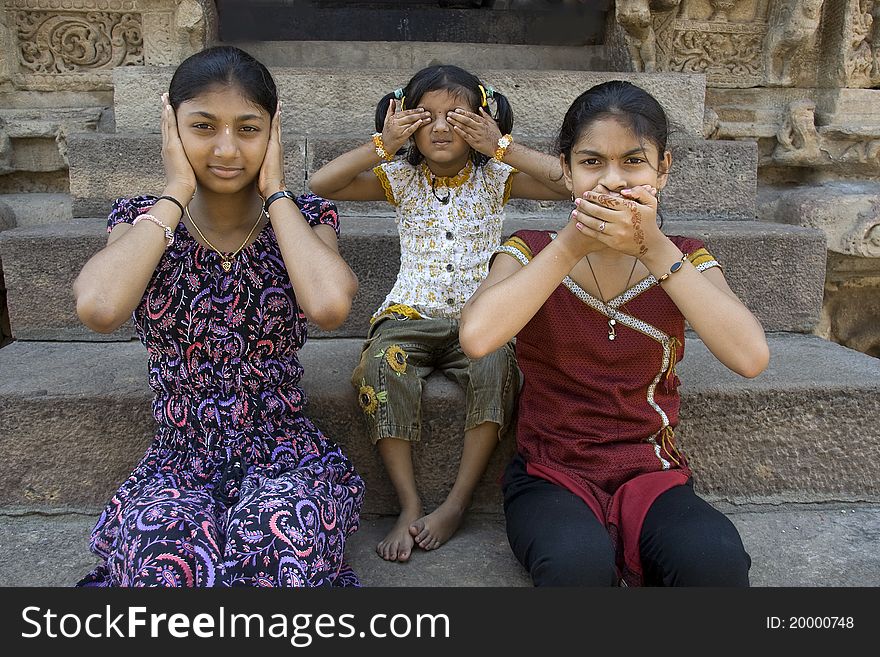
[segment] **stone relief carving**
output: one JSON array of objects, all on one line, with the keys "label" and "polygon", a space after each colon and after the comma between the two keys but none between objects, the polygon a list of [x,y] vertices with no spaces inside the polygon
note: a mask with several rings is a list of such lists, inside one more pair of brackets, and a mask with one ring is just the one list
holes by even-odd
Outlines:
[{"label": "stone relief carving", "polygon": [[127,65],[170,65],[203,48],[217,36],[217,15],[214,0],[6,0],[2,15],[8,36],[3,58],[7,71],[0,65],[0,79],[5,72],[16,88],[43,91],[74,90],[112,90],[111,68]]},{"label": "stone relief carving", "polygon": [[154,12],[144,16],[145,60],[146,65],[173,65],[175,61],[176,50],[172,42],[173,31],[172,26],[173,15],[169,12]]},{"label": "stone relief carving", "polygon": [[870,203],[870,207],[858,215],[857,220],[851,231],[845,234],[842,239],[843,253],[850,253],[863,257],[880,258],[880,202],[875,201]]},{"label": "stone relief carving", "polygon": [[871,78],[872,86],[880,85],[880,1],[875,0],[872,13],[872,23],[873,31],[871,41],[872,59]]},{"label": "stone relief carving", "polygon": [[781,4],[781,13],[768,31],[764,47],[764,62],[767,84],[771,86],[788,86],[792,84],[791,65],[792,59],[801,48],[807,47],[817,34],[824,0],[793,0]]},{"label": "stone relief carving", "polygon": [[678,8],[681,0],[616,0],[615,7],[615,18],[626,34],[626,40],[634,70],[638,71],[651,72],[658,70],[657,52],[658,48],[657,31],[655,27],[656,16],[651,13],[672,12]]},{"label": "stone relief carving", "polygon": [[33,11],[16,13],[16,24],[18,36],[20,69],[25,72],[43,74],[62,74],[82,71],[109,70],[116,66],[143,63],[141,18],[138,14],[101,12],[76,13]]},{"label": "stone relief carving", "polygon": [[678,24],[673,42],[673,56],[669,70],[690,73],[703,73],[707,75],[707,83],[716,86],[754,86],[760,83],[762,76],[761,48],[766,28],[765,24],[690,22]]},{"label": "stone relief carving", "polygon": [[848,48],[848,52],[843,64],[844,68],[844,78],[849,86],[867,87],[871,85],[871,76],[874,60],[872,48],[873,23],[874,19],[871,11],[873,7],[873,0],[856,0],[850,6],[850,28]]},{"label": "stone relief carving", "polygon": [[12,163],[12,147],[11,140],[8,133],[5,121],[0,116],[0,174],[8,173],[13,170]]},{"label": "stone relief carving", "polygon": [[[747,87],[760,85],[763,80],[762,44],[767,30],[767,0],[752,0],[751,19],[743,20],[741,16],[749,7],[743,8],[743,0],[699,0],[701,12],[696,11],[694,0],[616,0],[615,17],[625,34],[632,68],[638,71],[671,71],[706,74],[708,85],[725,87]],[[736,9],[740,16],[736,22],[730,18]],[[701,13],[702,19],[693,18]]]},{"label": "stone relief carving", "polygon": [[776,136],[777,144],[772,154],[773,163],[794,166],[804,166],[823,167],[845,165],[865,165],[870,169],[880,168],[880,126],[827,126],[817,127],[815,116],[816,106],[814,101],[806,99],[790,103]]},{"label": "stone relief carving", "polygon": [[815,103],[811,100],[799,100],[789,104],[786,115],[776,135],[778,143],[773,154],[773,158],[777,163],[798,166],[808,166],[822,164],[825,160],[820,145],[820,138],[815,123]]},{"label": "stone relief carving", "polygon": [[217,28],[216,11],[214,2],[209,0],[178,0],[175,20],[177,29],[186,35],[190,52],[197,52],[212,40]]}]

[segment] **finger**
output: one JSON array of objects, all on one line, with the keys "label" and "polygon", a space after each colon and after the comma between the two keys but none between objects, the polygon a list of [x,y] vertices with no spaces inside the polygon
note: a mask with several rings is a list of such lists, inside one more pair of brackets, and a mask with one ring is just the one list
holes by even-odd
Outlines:
[{"label": "finger", "polygon": [[391,124],[392,118],[394,115],[395,101],[393,98],[389,100],[388,108],[387,108],[383,124],[384,128],[388,128]]},{"label": "finger", "polygon": [[580,221],[576,221],[575,224],[576,229],[583,235],[607,245],[610,243],[612,238],[604,232],[592,227],[587,223]]},{"label": "finger", "polygon": [[571,214],[571,219],[597,231],[595,232],[608,233],[613,228],[614,222],[595,215],[583,212],[581,208],[576,208]]},{"label": "finger", "polygon": [[472,120],[478,120],[480,117],[480,115],[472,112],[463,108],[457,108],[453,111],[456,115]]},{"label": "finger", "polygon": [[621,194],[626,198],[633,200],[644,205],[656,205],[657,189],[650,185],[640,185],[629,189],[621,190]]},{"label": "finger", "polygon": [[617,210],[627,207],[628,202],[626,198],[617,195],[600,193],[589,191],[582,196],[589,202],[606,208]]},{"label": "finger", "polygon": [[160,121],[160,125],[163,142],[163,147],[167,146],[168,136],[168,126],[167,111],[164,93],[160,98],[161,106]]},{"label": "finger", "polygon": [[470,126],[476,126],[480,124],[480,117],[477,115],[466,111],[459,108],[448,114],[448,118],[452,121],[456,121],[463,125]]},{"label": "finger", "polygon": [[594,217],[607,222],[611,223],[620,218],[619,211],[589,200],[584,198],[576,198],[575,203],[576,209],[586,216]]},{"label": "finger", "polygon": [[406,116],[402,116],[396,120],[398,125],[402,126],[407,125],[414,123],[422,123],[427,121],[428,117],[425,113],[418,113]]},{"label": "finger", "polygon": [[407,138],[412,135],[416,131],[423,125],[423,121],[417,121],[417,122],[407,127],[403,132],[403,136]]}]

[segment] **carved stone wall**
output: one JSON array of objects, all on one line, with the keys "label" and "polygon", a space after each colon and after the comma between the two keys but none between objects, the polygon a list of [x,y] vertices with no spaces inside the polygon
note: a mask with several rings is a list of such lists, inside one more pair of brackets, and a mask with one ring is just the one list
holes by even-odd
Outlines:
[{"label": "carved stone wall", "polygon": [[112,89],[112,68],[126,65],[168,65],[200,49],[213,40],[217,28],[215,4],[209,0],[3,0],[0,4],[0,43],[4,62],[0,70],[0,91],[19,90],[51,91]]},{"label": "carved stone wall", "polygon": [[112,70],[119,66],[170,65],[212,43],[217,33],[217,16],[213,0],[0,0],[0,193],[67,191],[67,133],[98,130],[104,123],[112,125]]},{"label": "carved stone wall", "polygon": [[759,219],[819,227],[827,233],[829,253],[823,335],[870,353],[880,354],[880,326],[876,313],[880,300],[880,178],[880,0],[616,0],[614,38],[606,43],[616,51],[612,59],[633,70],[705,73],[707,81],[705,133],[707,138],[756,140],[759,148]]}]

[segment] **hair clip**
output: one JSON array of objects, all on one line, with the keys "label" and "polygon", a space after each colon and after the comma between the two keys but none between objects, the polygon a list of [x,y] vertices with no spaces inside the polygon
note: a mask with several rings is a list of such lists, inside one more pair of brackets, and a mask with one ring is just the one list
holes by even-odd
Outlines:
[{"label": "hair clip", "polygon": [[490,98],[494,98],[496,91],[492,86],[487,86],[486,89],[486,95]]},{"label": "hair clip", "polygon": [[399,100],[404,97],[404,89],[402,88],[397,88],[393,93],[395,99]]}]

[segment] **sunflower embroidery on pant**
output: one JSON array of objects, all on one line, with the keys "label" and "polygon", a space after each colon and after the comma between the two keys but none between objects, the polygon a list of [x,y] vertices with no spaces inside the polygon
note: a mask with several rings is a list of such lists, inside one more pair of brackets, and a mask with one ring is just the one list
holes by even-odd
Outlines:
[{"label": "sunflower embroidery on pant", "polygon": [[365,414],[372,416],[378,408],[379,403],[383,403],[387,402],[387,391],[376,392],[372,386],[366,385],[365,379],[362,378],[358,393],[358,400],[361,407]]},{"label": "sunflower embroidery on pant", "polygon": [[398,345],[391,345],[385,350],[379,351],[375,357],[378,358],[384,357],[387,363],[398,376],[406,372],[407,362],[407,353]]}]

